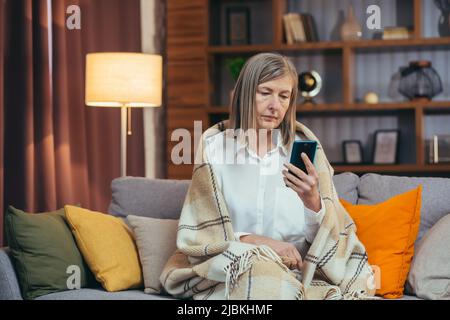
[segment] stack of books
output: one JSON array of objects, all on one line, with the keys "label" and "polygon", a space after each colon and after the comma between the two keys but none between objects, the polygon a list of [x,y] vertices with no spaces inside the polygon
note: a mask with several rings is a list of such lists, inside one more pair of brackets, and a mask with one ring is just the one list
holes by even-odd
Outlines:
[{"label": "stack of books", "polygon": [[426,145],[428,149],[429,157],[429,163],[435,164],[438,163],[450,163],[450,135],[433,135],[431,140],[427,141]]},{"label": "stack of books", "polygon": [[305,42],[314,42],[319,41],[316,24],[314,19],[311,14],[288,13],[283,15],[283,23],[285,36],[287,44],[291,44]]},{"label": "stack of books", "polygon": [[382,39],[384,40],[401,39],[408,39],[412,38],[412,31],[405,27],[385,27],[383,31]]}]

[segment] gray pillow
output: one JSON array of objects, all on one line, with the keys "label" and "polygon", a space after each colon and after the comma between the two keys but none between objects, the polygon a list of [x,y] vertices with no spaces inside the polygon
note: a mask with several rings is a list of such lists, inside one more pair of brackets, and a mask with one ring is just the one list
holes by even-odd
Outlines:
[{"label": "gray pillow", "polygon": [[437,222],[426,234],[420,243],[416,248],[415,255],[413,259],[408,277],[408,289],[421,298],[428,299],[450,299],[450,249],[449,245],[450,241],[450,214],[448,214]]},{"label": "gray pillow", "polygon": [[152,294],[157,294],[161,293],[162,286],[159,278],[166,263],[170,257],[176,250],[176,241],[178,224],[178,220],[166,219],[160,219],[150,218],[128,215],[127,219],[134,233],[141,263],[143,271],[143,275],[145,287],[145,293]]},{"label": "gray pillow", "polygon": [[121,217],[125,217],[129,214],[140,216],[162,219],[179,219],[181,211],[190,182],[190,180],[177,180],[153,179],[138,177],[126,177],[113,180],[111,185],[112,193],[112,200],[109,209],[109,213],[115,216]]},{"label": "gray pillow", "polygon": [[357,187],[359,182],[359,177],[355,174],[351,172],[346,172],[333,176],[333,181],[339,198],[342,198],[347,201],[353,204],[356,204],[358,199]]},{"label": "gray pillow", "polygon": [[416,247],[425,234],[435,223],[449,212],[450,208],[450,179],[446,178],[439,178],[403,177],[372,174],[364,174],[360,179],[358,190],[359,195],[358,204],[374,204],[383,202],[392,197],[418,187],[419,183],[423,186],[422,193],[421,218],[419,229],[419,233],[415,243]]}]

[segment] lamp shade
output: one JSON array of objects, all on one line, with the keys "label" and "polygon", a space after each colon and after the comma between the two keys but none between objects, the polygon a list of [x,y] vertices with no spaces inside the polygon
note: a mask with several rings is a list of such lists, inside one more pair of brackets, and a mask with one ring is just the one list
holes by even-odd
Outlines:
[{"label": "lamp shade", "polygon": [[126,105],[128,107],[157,107],[162,105],[162,57],[158,55],[154,55],[138,53],[92,53],[87,55],[86,62],[85,102],[87,106],[105,107],[122,107]]}]

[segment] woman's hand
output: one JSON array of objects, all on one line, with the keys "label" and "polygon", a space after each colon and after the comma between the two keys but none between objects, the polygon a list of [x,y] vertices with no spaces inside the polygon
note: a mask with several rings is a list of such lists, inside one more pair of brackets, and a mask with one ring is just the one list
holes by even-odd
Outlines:
[{"label": "woman's hand", "polygon": [[239,241],[256,245],[267,245],[279,255],[285,265],[290,269],[296,268],[301,271],[302,263],[302,259],[300,254],[295,246],[291,243],[275,240],[268,237],[251,234],[249,235],[241,236]]},{"label": "woman's hand", "polygon": [[[282,172],[284,176],[283,179],[287,186],[294,190],[299,196],[306,207],[315,212],[320,211],[321,207],[321,202],[318,187],[319,178],[314,166],[306,154],[302,152],[301,156],[305,164],[307,171],[307,173],[298,168],[290,163],[283,164],[288,170],[283,170]],[[292,173],[288,171],[289,169]]]}]

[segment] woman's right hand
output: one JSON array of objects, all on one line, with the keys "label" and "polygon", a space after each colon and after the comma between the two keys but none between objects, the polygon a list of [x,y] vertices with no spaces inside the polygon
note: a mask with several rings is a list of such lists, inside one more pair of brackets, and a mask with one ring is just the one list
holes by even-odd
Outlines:
[{"label": "woman's right hand", "polygon": [[251,234],[249,235],[241,236],[239,241],[243,242],[256,245],[267,245],[273,250],[281,257],[283,262],[288,268],[292,269],[296,268],[301,271],[302,263],[302,259],[300,254],[295,246],[291,243],[275,240],[271,238],[263,236]]}]

